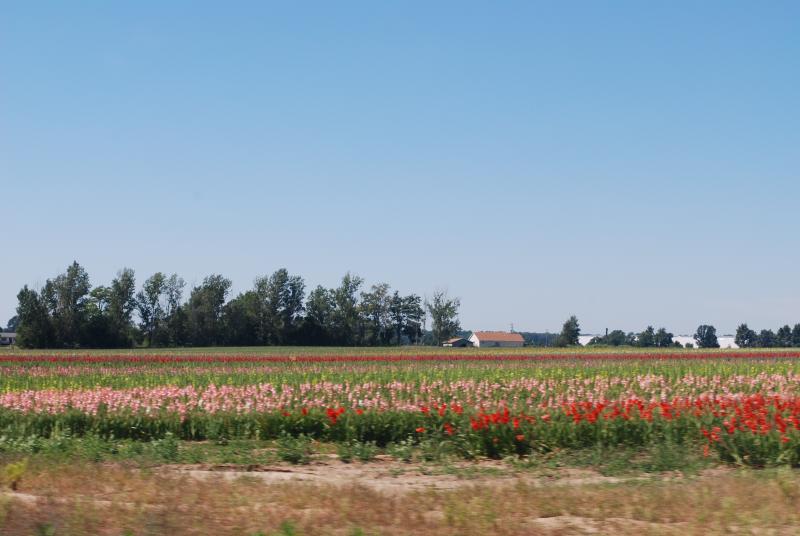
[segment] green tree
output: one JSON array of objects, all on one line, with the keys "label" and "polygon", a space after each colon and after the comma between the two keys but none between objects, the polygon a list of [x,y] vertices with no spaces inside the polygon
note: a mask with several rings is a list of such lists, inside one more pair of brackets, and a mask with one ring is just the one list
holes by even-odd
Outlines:
[{"label": "green tree", "polygon": [[117,274],[107,291],[107,313],[109,320],[109,326],[113,346],[131,346],[133,341],[131,332],[132,322],[132,315],[136,307],[135,288],[135,275],[133,269],[123,268]]},{"label": "green tree", "polygon": [[164,329],[158,332],[159,338],[159,344],[166,345],[184,345],[187,338],[188,318],[186,312],[182,307],[183,292],[185,287],[185,282],[183,278],[174,273],[165,280],[162,291],[162,308],[165,321],[163,325]]},{"label": "green tree", "polygon": [[385,283],[381,283],[372,286],[369,291],[361,293],[360,310],[363,319],[361,324],[364,328],[364,332],[362,336],[362,341],[371,346],[384,345],[388,344],[391,337],[392,332],[390,328],[390,304],[389,285]]},{"label": "green tree", "polygon": [[360,288],[363,283],[363,279],[348,272],[342,279],[340,286],[332,291],[334,307],[331,320],[331,332],[337,345],[354,346],[360,343],[358,339],[360,319],[359,311],[358,294]]},{"label": "green tree", "polygon": [[221,344],[224,340],[222,316],[227,294],[232,284],[230,280],[217,274],[205,277],[201,285],[193,288],[186,306],[189,326],[190,342],[196,346],[215,346]]},{"label": "green tree", "polygon": [[734,341],[736,345],[742,348],[748,348],[756,346],[758,343],[758,336],[754,330],[750,329],[746,323],[738,325],[736,332]]},{"label": "green tree", "polygon": [[557,341],[557,346],[574,346],[579,344],[580,328],[577,316],[571,315],[563,325],[562,330]]},{"label": "green tree", "polygon": [[25,285],[18,294],[18,305],[16,311],[18,320],[17,331],[17,344],[22,347],[29,348],[49,348],[56,344],[55,330],[48,312],[48,308],[40,294]]},{"label": "green tree", "polygon": [[271,275],[258,278],[255,282],[255,292],[258,299],[258,336],[262,344],[286,344],[292,341],[298,328],[303,308],[305,284],[301,276],[291,276],[285,268],[281,268]]},{"label": "green tree", "polygon": [[259,298],[256,292],[252,290],[239,295],[227,303],[223,308],[224,340],[225,344],[239,346],[251,346],[261,344],[258,336],[259,330]]},{"label": "green tree", "polygon": [[648,326],[645,330],[638,334],[636,338],[636,344],[641,347],[651,347],[655,346],[655,331],[652,326]]},{"label": "green tree", "polygon": [[458,318],[460,303],[459,298],[450,298],[446,291],[438,290],[433,293],[432,299],[425,304],[432,321],[432,334],[436,345],[439,346],[446,340],[455,336],[461,328]]},{"label": "green tree", "polygon": [[787,348],[792,346],[792,329],[789,325],[785,325],[778,329],[776,336],[776,345],[780,347]]},{"label": "green tree", "polygon": [[332,337],[331,333],[335,306],[333,292],[321,286],[318,286],[309,293],[305,307],[305,316],[302,323],[302,328],[301,339],[304,344],[317,345],[324,345],[332,343]]},{"label": "green tree", "polygon": [[611,346],[620,346],[629,344],[629,339],[625,332],[621,330],[613,330],[601,338],[601,344],[605,344]]},{"label": "green tree", "polygon": [[91,288],[88,275],[84,268],[75,261],[66,269],[65,273],[59,275],[52,280],[47,280],[41,294],[46,305],[54,327],[56,340],[59,346],[75,347],[80,345],[87,319],[86,308],[89,298],[89,293]]},{"label": "green tree", "polygon": [[660,327],[656,332],[654,336],[654,345],[661,348],[672,347],[674,344],[673,338],[673,334],[669,332],[663,327]]},{"label": "green tree", "polygon": [[694,338],[698,348],[719,348],[719,344],[714,326],[708,325],[700,325],[695,333]]},{"label": "green tree", "polygon": [[19,319],[19,315],[13,315],[8,321],[6,329],[9,332],[16,332],[19,326],[20,321]]},{"label": "green tree", "polygon": [[792,346],[795,347],[800,347],[800,323],[796,324],[795,324],[792,330]]},{"label": "green tree", "polygon": [[400,345],[404,343],[404,338],[411,343],[417,343],[420,339],[422,335],[422,322],[424,315],[424,311],[422,305],[422,300],[419,296],[412,294],[404,297],[400,296],[399,292],[395,291],[390,300],[389,307],[389,314],[392,326],[394,339],[394,344]]},{"label": "green tree", "polygon": [[777,338],[775,334],[772,330],[762,329],[758,336],[758,346],[765,348],[771,348],[777,346],[778,342]]},{"label": "green tree", "polygon": [[162,295],[166,288],[167,277],[161,272],[157,272],[146,280],[141,291],[136,295],[135,302],[135,306],[138,312],[140,320],[140,327],[147,340],[147,345],[152,346],[157,332],[164,320],[165,313],[162,304]]}]

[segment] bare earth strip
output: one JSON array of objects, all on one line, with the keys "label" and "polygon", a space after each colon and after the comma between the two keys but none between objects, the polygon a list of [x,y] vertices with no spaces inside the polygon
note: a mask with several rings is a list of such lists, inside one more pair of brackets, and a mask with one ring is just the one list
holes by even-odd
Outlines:
[{"label": "bare earth strip", "polygon": [[27,475],[19,491],[0,494],[0,534],[219,534],[378,535],[443,534],[450,535],[607,534],[797,534],[800,523],[800,476],[796,471],[762,472],[716,469],[691,478],[675,475],[608,477],[584,469],[558,469],[547,472],[514,469],[501,462],[466,463],[437,472],[434,467],[385,460],[352,464],[323,460],[307,466],[214,465],[164,466],[148,469],[128,468],[113,464],[76,465]]}]

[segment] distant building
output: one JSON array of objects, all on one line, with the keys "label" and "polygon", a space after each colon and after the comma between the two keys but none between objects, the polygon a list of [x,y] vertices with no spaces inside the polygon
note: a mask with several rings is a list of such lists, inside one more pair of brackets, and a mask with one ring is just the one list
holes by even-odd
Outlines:
[{"label": "distant building", "polygon": [[524,344],[524,339],[520,333],[512,332],[484,331],[476,331],[470,336],[469,341],[476,347],[522,347]]},{"label": "distant building", "polygon": [[446,341],[441,345],[444,347],[470,347],[474,344],[469,340],[465,338],[461,337],[456,337]]},{"label": "distant building", "polygon": [[10,332],[4,332],[0,334],[0,345],[12,345],[16,343],[16,339],[17,337],[16,333]]}]

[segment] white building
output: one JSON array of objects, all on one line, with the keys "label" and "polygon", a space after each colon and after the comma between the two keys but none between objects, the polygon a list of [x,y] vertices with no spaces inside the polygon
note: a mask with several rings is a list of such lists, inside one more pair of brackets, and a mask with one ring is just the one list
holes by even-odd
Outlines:
[{"label": "white building", "polygon": [[16,333],[10,332],[4,332],[0,334],[0,345],[12,345],[16,343]]},{"label": "white building", "polygon": [[524,344],[524,340],[521,334],[513,332],[481,331],[476,331],[468,338],[474,347],[522,347]]}]

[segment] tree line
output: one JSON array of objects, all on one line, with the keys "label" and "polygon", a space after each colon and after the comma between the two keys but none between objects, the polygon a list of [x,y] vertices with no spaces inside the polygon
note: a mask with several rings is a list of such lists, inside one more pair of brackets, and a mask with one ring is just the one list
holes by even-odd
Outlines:
[{"label": "tree line", "polygon": [[[606,335],[593,337],[588,344],[590,345],[627,346],[645,348],[679,348],[684,347],[680,342],[674,339],[674,334],[662,327],[656,330],[653,326],[649,326],[639,333],[631,332],[626,333],[621,330],[615,330],[606,333]],[[695,346],[699,348],[720,348],[715,326],[704,324],[698,327],[693,337],[695,343],[686,343],[685,348],[691,348]]]},{"label": "tree line", "polygon": [[631,332],[626,333],[621,330],[613,330],[607,333],[603,336],[595,336],[589,341],[588,345],[626,346],[630,346],[647,348],[654,347],[658,348],[681,347],[679,342],[673,340],[674,335],[663,327],[656,329],[649,325],[646,329],[639,333]]},{"label": "tree line", "polygon": [[[307,293],[304,279],[282,268],[267,276],[256,278],[253,288],[227,300],[233,282],[219,274],[209,275],[184,298],[186,283],[179,275],[158,272],[148,277],[137,292],[135,272],[128,268],[120,270],[110,284],[91,288],[88,272],[75,261],[63,273],[47,281],[39,291],[24,286],[18,294],[17,315],[8,322],[16,329],[19,346],[34,348],[73,348],[78,347],[119,348],[140,345],[152,347],[190,346],[306,345],[383,346],[407,344],[438,344],[460,331],[458,316],[460,301],[438,290],[427,302],[416,294],[402,295],[384,282],[366,288],[361,277],[347,272],[335,288],[316,287]],[[426,312],[432,323],[432,331],[424,332]]]},{"label": "tree line", "polygon": [[796,324],[792,328],[787,324],[777,329],[777,332],[767,329],[763,329],[758,333],[750,328],[745,322],[736,329],[735,341],[738,346],[744,348],[796,347],[800,347],[800,323]]}]

